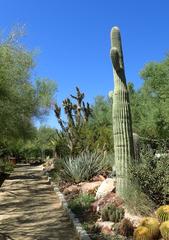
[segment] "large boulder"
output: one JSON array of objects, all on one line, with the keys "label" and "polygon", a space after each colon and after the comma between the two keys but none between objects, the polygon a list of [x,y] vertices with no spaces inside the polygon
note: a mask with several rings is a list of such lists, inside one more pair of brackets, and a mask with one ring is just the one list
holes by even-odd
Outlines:
[{"label": "large boulder", "polygon": [[112,178],[108,178],[104,180],[98,189],[96,193],[96,194],[95,198],[98,199],[102,198],[108,194],[109,193],[114,192],[116,187],[116,183],[115,179]]}]

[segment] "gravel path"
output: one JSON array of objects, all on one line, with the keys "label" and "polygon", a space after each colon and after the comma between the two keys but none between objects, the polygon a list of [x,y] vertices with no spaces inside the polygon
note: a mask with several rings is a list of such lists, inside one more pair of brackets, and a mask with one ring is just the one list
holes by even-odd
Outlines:
[{"label": "gravel path", "polygon": [[[25,240],[77,240],[73,227],[69,221],[67,216],[61,206],[59,199],[48,182],[46,177],[43,176],[41,167],[21,166],[17,166],[14,172],[9,179],[5,181],[0,189],[0,239]],[[4,238],[3,236],[9,236]]]}]

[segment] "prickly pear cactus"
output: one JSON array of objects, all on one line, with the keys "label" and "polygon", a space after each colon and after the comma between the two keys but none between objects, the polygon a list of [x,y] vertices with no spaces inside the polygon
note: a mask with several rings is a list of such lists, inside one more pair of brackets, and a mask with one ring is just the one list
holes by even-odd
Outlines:
[{"label": "prickly pear cactus", "polygon": [[159,228],[160,224],[158,220],[155,218],[149,217],[147,217],[143,219],[140,225],[148,228],[151,236],[153,239],[158,239],[159,233],[160,233]]},{"label": "prickly pear cactus", "polygon": [[151,236],[148,228],[143,226],[140,226],[136,228],[134,232],[134,240],[152,240],[152,237]]},{"label": "prickly pear cactus", "polygon": [[164,205],[160,207],[159,207],[156,212],[156,214],[160,222],[167,221],[169,220],[169,205]]},{"label": "prickly pear cactus", "polygon": [[169,240],[169,221],[166,221],[162,223],[160,227],[160,231],[162,236],[164,240]]},{"label": "prickly pear cactus", "polygon": [[123,58],[121,39],[120,32],[118,28],[114,27],[111,32],[111,58],[113,66],[114,83],[113,102],[113,125],[114,147],[115,161],[117,180],[117,192],[122,198],[125,188],[127,188],[127,180],[128,166],[134,159],[133,135],[132,130],[132,124],[130,107],[128,91],[126,83],[125,72]]}]

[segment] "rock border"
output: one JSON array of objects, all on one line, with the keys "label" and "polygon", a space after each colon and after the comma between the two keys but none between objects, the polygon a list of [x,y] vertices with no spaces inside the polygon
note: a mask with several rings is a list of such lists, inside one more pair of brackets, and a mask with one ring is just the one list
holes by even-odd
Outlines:
[{"label": "rock border", "polygon": [[74,227],[78,237],[81,240],[91,240],[91,239],[86,231],[87,230],[84,230],[79,220],[72,211],[68,207],[67,201],[65,199],[64,194],[61,193],[59,189],[55,183],[51,181],[51,176],[50,178],[48,173],[45,173],[49,182],[53,188],[54,190],[54,191],[59,198],[61,202],[62,206],[68,215],[68,216]]}]

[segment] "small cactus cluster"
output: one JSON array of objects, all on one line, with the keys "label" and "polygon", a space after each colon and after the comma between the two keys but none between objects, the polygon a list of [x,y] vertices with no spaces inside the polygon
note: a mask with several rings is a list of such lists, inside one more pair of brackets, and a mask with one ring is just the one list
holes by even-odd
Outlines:
[{"label": "small cactus cluster", "polygon": [[[158,219],[150,217],[148,217],[144,218],[139,226],[135,229],[134,234],[134,240],[155,240],[159,239],[160,234],[160,232],[164,240],[169,240],[169,205],[165,205],[160,207],[159,207],[156,212],[156,215]],[[161,226],[160,224],[161,222]]]},{"label": "small cactus cluster", "polygon": [[102,216],[102,220],[105,221],[111,221],[116,223],[121,221],[123,219],[124,215],[124,209],[122,208],[117,207],[113,204],[110,204],[106,205],[103,209],[101,214]]}]

